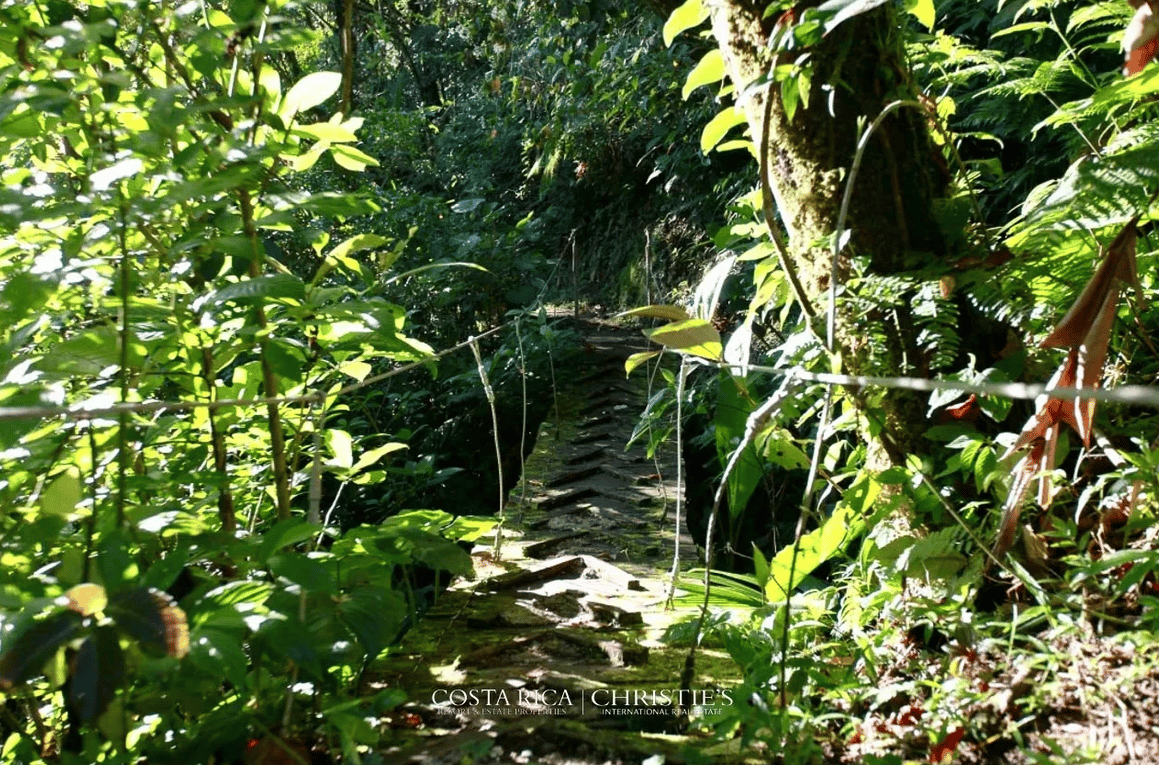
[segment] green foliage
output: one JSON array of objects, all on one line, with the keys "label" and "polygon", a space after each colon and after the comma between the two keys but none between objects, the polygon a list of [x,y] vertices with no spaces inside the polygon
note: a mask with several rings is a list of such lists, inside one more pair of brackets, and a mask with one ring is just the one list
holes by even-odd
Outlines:
[{"label": "green foliage", "polygon": [[360,231],[354,217],[383,210],[372,194],[316,186],[318,176],[372,170],[379,161],[356,145],[365,120],[330,111],[341,75],[320,70],[286,83],[265,58],[283,61],[309,39],[284,21],[297,10],[283,3],[167,6],[50,3],[6,7],[0,46],[0,155],[4,156],[0,248],[0,405],[45,408],[0,422],[0,541],[6,565],[0,578],[0,686],[43,714],[12,729],[6,749],[43,748],[45,731],[64,740],[63,762],[233,758],[262,731],[327,731],[352,760],[378,737],[356,714],[361,705],[393,706],[398,697],[357,701],[363,671],[428,607],[435,589],[426,578],[470,575],[470,558],[453,540],[475,538],[489,526],[433,511],[397,515],[386,524],[347,531],[325,525],[313,482],[381,482],[405,442],[353,434],[334,420],[350,404],[338,393],[395,363],[432,360],[431,346],[403,334],[407,311],[393,299],[407,237]]}]

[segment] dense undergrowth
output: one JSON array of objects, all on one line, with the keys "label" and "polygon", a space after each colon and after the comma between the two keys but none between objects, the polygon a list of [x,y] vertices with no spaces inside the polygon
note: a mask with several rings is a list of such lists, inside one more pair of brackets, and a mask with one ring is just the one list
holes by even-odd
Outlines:
[{"label": "dense undergrowth", "polygon": [[[774,249],[743,136],[725,84],[721,114],[700,88],[721,82],[724,67],[709,41],[686,33],[666,50],[663,37],[704,20],[693,1],[664,19],[602,2],[532,3],[69,3],[0,3],[0,345],[0,758],[7,762],[231,762],[268,751],[372,763],[379,732],[369,722],[405,700],[402,688],[367,694],[363,673],[421,614],[438,584],[473,572],[465,547],[493,528],[577,339],[543,304],[654,305],[640,314],[675,323],[649,332],[684,357],[677,372],[665,367],[638,432],[655,446],[681,423],[689,466],[688,525],[716,562],[712,589],[685,578],[686,606],[711,602],[703,631],[686,624],[673,637],[717,640],[737,662],[742,699],[710,732],[786,762],[1098,761],[1109,740],[1075,734],[1064,723],[1120,725],[1109,709],[1154,685],[1156,451],[1154,402],[1103,402],[1095,413],[981,388],[932,392],[918,449],[886,470],[871,460],[879,387],[832,387],[817,376],[842,367],[807,322]],[[1113,269],[1098,305],[1070,356],[1103,344],[1097,378],[1063,364],[1056,378],[1086,387],[1153,384],[1157,370],[1151,234],[1159,150],[1154,118],[1155,64],[1124,81],[1118,44],[1135,10],[1123,2],[906,2],[907,65],[953,185],[937,213],[951,252],[942,263],[883,277],[855,256],[832,311],[867,319],[862,349],[879,373],[962,383],[1047,382],[1061,353],[1038,345],[1055,334],[1104,255],[1139,261],[1135,285],[1126,265]],[[811,89],[808,52],[832,17],[806,15],[780,44],[797,58],[766,83],[804,110]],[[1142,753],[1149,727],[1124,722]],[[1074,660],[1087,651],[1097,679]]]}]

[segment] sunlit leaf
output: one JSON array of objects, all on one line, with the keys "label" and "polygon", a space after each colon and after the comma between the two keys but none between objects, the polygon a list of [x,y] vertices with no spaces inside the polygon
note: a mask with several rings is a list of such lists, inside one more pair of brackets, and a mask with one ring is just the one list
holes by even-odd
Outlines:
[{"label": "sunlit leaf", "polygon": [[90,583],[83,583],[70,588],[65,594],[67,601],[67,607],[83,616],[91,616],[104,610],[108,603],[108,598],[104,588],[100,584]]},{"label": "sunlit leaf", "polygon": [[934,28],[936,20],[936,11],[933,0],[906,0],[906,11],[915,16],[928,30],[932,32]]},{"label": "sunlit leaf", "polygon": [[300,112],[308,110],[323,103],[335,94],[341,85],[342,77],[340,73],[334,72],[315,72],[304,77],[293,86],[285,96],[279,111],[282,120],[287,123]]},{"label": "sunlit leaf", "polygon": [[670,14],[663,27],[663,39],[666,46],[670,46],[675,37],[682,32],[697,26],[707,20],[710,12],[701,0],[686,0]]},{"label": "sunlit leaf", "polygon": [[632,354],[625,362],[625,368],[626,376],[631,374],[635,369],[662,354],[662,351],[649,351],[645,352],[640,352]]},{"label": "sunlit leaf", "polygon": [[391,442],[369,450],[365,451],[360,455],[358,460],[352,467],[351,472],[355,473],[359,472],[377,462],[383,457],[398,451],[404,450],[409,448],[407,444],[399,442]]},{"label": "sunlit leaf", "polygon": [[348,432],[336,429],[331,429],[324,432],[324,440],[333,458],[327,464],[334,467],[349,468],[353,465],[353,438]]},{"label": "sunlit leaf", "polygon": [[662,305],[649,305],[628,310],[616,315],[619,317],[631,317],[654,318],[670,321],[679,321],[691,318],[685,309],[678,306]]},{"label": "sunlit leaf", "polygon": [[715,361],[720,361],[723,350],[720,334],[709,321],[701,319],[689,319],[647,331],[646,335],[653,341],[672,349]]},{"label": "sunlit leaf", "polygon": [[337,581],[331,568],[318,560],[298,553],[289,552],[271,556],[268,565],[273,573],[301,586],[306,592],[319,592],[334,596],[338,594]]},{"label": "sunlit leaf", "polygon": [[56,476],[41,493],[40,500],[40,510],[47,515],[67,516],[73,513],[82,499],[82,485],[79,472],[76,468],[70,466]]},{"label": "sunlit leaf", "polygon": [[376,167],[380,165],[376,159],[356,148],[345,144],[335,144],[329,148],[336,163],[345,169],[355,172],[360,172],[367,167]]},{"label": "sunlit leaf", "polygon": [[742,110],[737,109],[732,106],[727,106],[708,122],[702,130],[700,145],[701,151],[706,154],[716,147],[731,129],[745,122],[746,118]]},{"label": "sunlit leaf", "polygon": [[315,123],[308,125],[297,125],[291,132],[296,135],[334,143],[352,142],[358,140],[356,134],[343,125],[338,125],[330,123]]},{"label": "sunlit leaf", "polygon": [[[819,566],[830,559],[865,529],[865,516],[848,505],[842,504],[819,528],[803,536],[798,543],[789,545],[782,549],[769,564],[770,574],[764,590],[770,602],[784,601],[787,592],[792,592],[810,574]],[[796,551],[796,563],[792,561]],[[790,570],[794,575],[790,579]]]},{"label": "sunlit leaf", "polygon": [[720,50],[714,48],[704,55],[688,76],[682,90],[682,97],[685,101],[693,91],[700,87],[720,82],[725,77],[725,71],[723,55]]}]

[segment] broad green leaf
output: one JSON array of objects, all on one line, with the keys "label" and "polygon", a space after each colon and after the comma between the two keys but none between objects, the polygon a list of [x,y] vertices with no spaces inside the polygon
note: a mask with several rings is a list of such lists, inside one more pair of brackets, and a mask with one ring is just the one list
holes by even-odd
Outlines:
[{"label": "broad green leaf", "polygon": [[687,100],[690,94],[701,86],[710,85],[721,81],[725,75],[725,69],[723,55],[719,49],[715,48],[704,55],[688,76],[682,90],[682,99]]},{"label": "broad green leaf", "polygon": [[827,14],[833,14],[824,24],[825,34],[829,33],[843,22],[872,10],[888,2],[888,0],[829,0],[818,7],[818,11]]},{"label": "broad green leaf", "polygon": [[771,428],[757,438],[760,454],[769,462],[785,470],[801,469],[808,468],[811,459],[793,442],[793,436],[786,430],[778,428]]},{"label": "broad green leaf", "polygon": [[316,123],[308,125],[298,125],[291,131],[294,135],[335,143],[352,142],[358,140],[354,133],[343,125],[339,125],[328,123]]},{"label": "broad green leaf", "polygon": [[632,354],[625,362],[625,368],[626,376],[628,376],[638,367],[661,354],[661,351],[649,351]]},{"label": "broad green leaf", "polygon": [[331,467],[349,468],[353,465],[352,436],[346,431],[335,429],[325,431],[324,438],[327,446],[333,458],[326,464]]},{"label": "broad green leaf", "polygon": [[721,359],[723,349],[720,334],[710,322],[702,319],[691,319],[674,323],[646,332],[646,334],[651,340],[674,350],[679,350],[689,354],[716,361]]},{"label": "broad green leaf", "polygon": [[934,28],[936,20],[936,11],[933,0],[906,0],[906,11],[915,16],[928,30],[932,32]]},{"label": "broad green leaf", "polygon": [[454,522],[442,530],[442,534],[449,539],[456,541],[473,542],[492,530],[499,523],[494,517],[470,516],[460,516],[455,518]]},{"label": "broad green leaf", "polygon": [[34,623],[14,638],[8,637],[4,640],[5,651],[0,657],[0,690],[6,690],[23,683],[40,673],[41,669],[59,648],[76,637],[83,629],[84,617],[72,610],[66,610]]},{"label": "broad green leaf", "polygon": [[[770,575],[765,587],[766,596],[770,602],[784,601],[787,592],[792,592],[810,574],[819,566],[831,558],[865,529],[864,516],[843,503],[824,523],[821,527],[803,536],[797,544],[789,545],[781,550],[770,563]],[[796,561],[794,567],[793,558],[796,550]],[[791,569],[794,577],[788,577]]]},{"label": "broad green leaf", "polygon": [[368,166],[379,167],[379,162],[374,158],[354,147],[343,144],[335,144],[329,148],[336,163],[345,169],[355,172],[360,172]]},{"label": "broad green leaf", "polygon": [[261,299],[278,299],[282,298],[301,299],[305,297],[305,284],[296,276],[289,274],[274,274],[246,279],[226,286],[211,294],[207,300],[208,304]]},{"label": "broad green leaf", "polygon": [[321,526],[308,523],[303,518],[297,517],[280,521],[262,535],[258,558],[263,563],[267,561],[272,554],[285,547],[311,538],[321,531]]},{"label": "broad green leaf", "polygon": [[731,129],[745,122],[745,116],[743,111],[737,109],[732,106],[727,106],[703,127],[700,143],[701,151],[706,154],[713,150]]},{"label": "broad green leaf", "polygon": [[670,46],[675,37],[682,32],[702,24],[709,16],[709,10],[701,0],[686,0],[683,4],[674,10],[666,21],[663,28],[663,39],[666,46]]},{"label": "broad green leaf", "polygon": [[334,95],[341,85],[342,77],[340,73],[323,71],[310,74],[304,77],[291,88],[283,100],[279,113],[283,121],[288,124],[299,112],[305,111],[321,104]]},{"label": "broad green leaf", "polygon": [[272,572],[300,586],[308,592],[319,592],[335,597],[338,593],[337,581],[330,567],[315,559],[299,553],[287,552],[272,556],[268,562]]},{"label": "broad green leaf", "polygon": [[660,305],[650,305],[632,309],[619,313],[617,317],[637,317],[662,319],[668,321],[681,321],[691,318],[685,309],[678,306]]},{"label": "broad green leaf", "polygon": [[[723,372],[718,388],[717,404],[713,422],[713,429],[719,462],[722,467],[729,463],[743,439],[749,414],[753,411],[753,400],[747,396],[744,381]],[[750,442],[738,458],[728,479],[727,492],[729,518],[734,520],[742,515],[749,500],[764,477],[764,467],[757,452],[755,444]],[[733,531],[733,523],[725,527],[726,535]]]},{"label": "broad green leaf", "polygon": [[308,151],[299,155],[284,154],[281,158],[287,161],[295,172],[304,172],[312,168],[326,151],[328,146],[324,144],[317,144]]},{"label": "broad green leaf", "polygon": [[754,575],[758,584],[763,588],[768,582],[770,570],[769,562],[759,547],[753,542],[752,548],[754,567]]},{"label": "broad green leaf", "polygon": [[68,516],[72,514],[82,499],[82,485],[78,468],[69,465],[64,471],[57,475],[41,493],[40,502],[41,512],[47,515],[58,516]]},{"label": "broad green leaf", "polygon": [[360,382],[366,378],[373,369],[372,365],[364,361],[354,360],[345,362],[338,367],[338,371]]},{"label": "broad green leaf", "polygon": [[351,467],[351,472],[356,473],[375,463],[383,457],[394,452],[410,448],[407,444],[399,442],[391,442],[367,451],[363,452],[356,463]]},{"label": "broad green leaf", "polygon": [[274,586],[268,582],[250,581],[236,581],[227,583],[206,593],[199,606],[199,610],[205,610],[209,608],[235,605],[243,603],[252,604],[259,604],[265,602],[274,591]]},{"label": "broad green leaf", "polygon": [[248,685],[247,680],[248,660],[240,645],[241,641],[235,636],[210,628],[200,628],[191,637],[189,659],[193,664],[214,677],[223,677],[238,690],[244,690]]},{"label": "broad green leaf", "polygon": [[189,652],[189,633],[185,613],[167,593],[147,587],[140,587],[114,595],[109,602],[107,613],[120,628],[130,635],[141,645],[174,658],[182,658]]},{"label": "broad green leaf", "polygon": [[73,661],[72,681],[69,690],[70,707],[75,710],[83,721],[90,723],[102,714],[124,682],[125,670],[125,659],[115,630],[104,626],[95,628],[92,635],[82,643]]},{"label": "broad green leaf", "polygon": [[110,591],[116,591],[126,582],[134,580],[138,574],[138,567],[134,552],[136,547],[125,529],[113,529],[102,537],[97,547],[96,563],[105,587]]},{"label": "broad green leaf", "polygon": [[408,610],[406,602],[397,592],[368,586],[353,591],[338,607],[338,617],[354,636],[363,649],[368,660],[373,660],[384,650],[401,630]]}]

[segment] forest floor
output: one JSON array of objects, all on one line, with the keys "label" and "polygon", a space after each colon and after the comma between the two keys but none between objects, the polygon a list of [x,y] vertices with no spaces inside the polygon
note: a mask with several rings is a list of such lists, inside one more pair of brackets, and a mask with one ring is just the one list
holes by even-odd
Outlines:
[{"label": "forest floor", "polygon": [[[645,368],[626,378],[623,362],[648,344],[640,332],[589,319],[580,324],[586,364],[574,379],[562,381],[557,411],[544,422],[521,481],[511,493],[501,539],[475,546],[476,579],[448,589],[385,666],[376,667],[375,684],[405,688],[412,702],[396,715],[396,744],[384,753],[388,762],[412,765],[457,765],[463,762],[565,763],[681,763],[689,743],[712,744],[709,739],[678,735],[680,725],[674,697],[687,651],[660,640],[673,623],[695,617],[696,609],[667,609],[673,563],[677,477],[674,443],[666,443],[650,458],[643,444],[626,448],[650,393]],[[698,654],[698,689],[716,682],[714,674],[735,682],[736,668],[724,654],[709,651]],[[683,570],[699,564],[697,549],[682,526],[680,544]],[[697,711],[711,715],[711,703]]]},{"label": "forest floor", "polygon": [[[370,672],[369,690],[403,688],[411,701],[391,714],[381,760],[400,765],[515,763],[522,765],[653,765],[798,761],[790,753],[740,747],[711,738],[712,713],[741,672],[723,651],[700,648],[694,688],[701,692],[693,726],[684,731],[674,703],[688,642],[672,639],[673,628],[696,617],[696,609],[668,607],[675,535],[676,447],[669,441],[651,459],[642,444],[625,449],[650,393],[644,368],[625,378],[624,360],[647,346],[639,331],[588,320],[581,325],[587,369],[561,385],[558,408],[542,425],[532,454],[510,498],[501,539],[475,546],[476,579],[453,584],[394,653]],[[872,682],[877,701],[832,707],[817,731],[825,765],[949,762],[964,765],[1054,763],[1159,763],[1159,638],[1146,629],[1100,635],[1081,614],[1061,614],[1052,628],[1006,640],[984,639],[963,651],[902,637]],[[685,527],[680,528],[681,571],[701,564]]]}]

